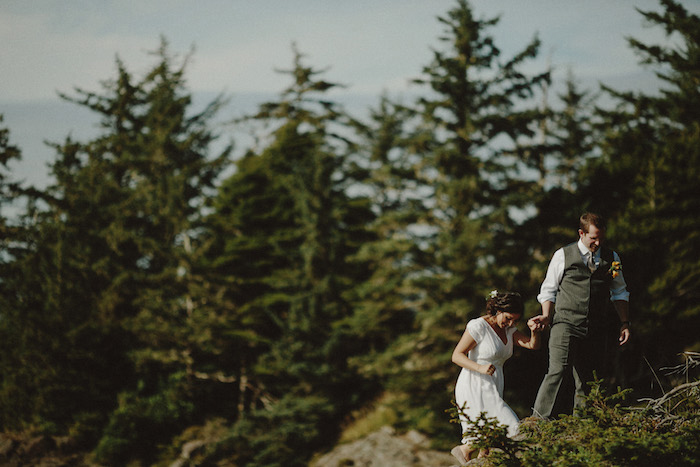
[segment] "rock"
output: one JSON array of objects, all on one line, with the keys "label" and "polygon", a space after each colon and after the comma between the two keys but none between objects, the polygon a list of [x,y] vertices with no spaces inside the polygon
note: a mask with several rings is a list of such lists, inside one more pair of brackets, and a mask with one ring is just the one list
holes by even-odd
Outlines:
[{"label": "rock", "polygon": [[36,463],[33,463],[34,467],[64,467],[71,464],[66,464],[65,459],[53,458],[49,457],[47,458],[43,458],[36,461]]},{"label": "rock", "polygon": [[0,434],[0,467],[23,467],[27,466],[38,467],[64,467],[81,465],[81,453],[71,452],[76,446],[75,441],[67,437],[53,437],[46,435],[34,435],[30,434],[20,435],[14,435]]},{"label": "rock", "polygon": [[35,458],[44,456],[52,450],[56,448],[56,443],[53,438],[43,435],[29,439],[22,449],[22,455],[31,458]]},{"label": "rock", "polygon": [[194,440],[186,443],[182,446],[180,455],[179,459],[175,460],[169,467],[183,467],[189,464],[189,460],[192,454],[199,449],[205,446],[206,442],[202,440]]},{"label": "rock", "polygon": [[206,445],[205,441],[201,440],[193,440],[195,441],[190,441],[184,444],[181,451],[181,456],[186,459],[189,459],[194,452],[200,448]]},{"label": "rock", "polygon": [[3,434],[0,434],[0,460],[5,460],[9,458],[15,450],[19,443],[14,439],[7,436]]},{"label": "rock", "polygon": [[73,453],[81,448],[80,447],[76,439],[68,436],[54,436],[53,439],[55,443],[57,449],[60,453],[69,454]]},{"label": "rock", "polygon": [[457,465],[456,460],[447,452],[430,450],[428,446],[429,442],[426,437],[414,430],[400,436],[392,427],[385,426],[379,430],[359,440],[338,446],[328,453],[311,462],[310,467],[445,467]]}]

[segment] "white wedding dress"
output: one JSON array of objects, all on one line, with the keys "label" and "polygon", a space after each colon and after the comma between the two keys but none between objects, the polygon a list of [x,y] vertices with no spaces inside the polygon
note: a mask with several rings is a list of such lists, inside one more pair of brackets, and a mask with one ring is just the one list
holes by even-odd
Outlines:
[{"label": "white wedding dress", "polygon": [[[483,317],[469,321],[466,328],[477,344],[467,355],[471,360],[480,364],[493,364],[496,369],[493,375],[486,375],[462,368],[455,387],[455,401],[459,407],[464,407],[464,412],[471,420],[475,420],[481,412],[486,412],[488,417],[495,417],[500,423],[508,426],[508,433],[511,438],[518,433],[519,418],[503,399],[504,378],[503,371],[503,365],[513,352],[513,335],[517,329],[514,325],[506,330],[507,340],[505,344]],[[468,425],[460,415],[463,434]],[[463,443],[467,443],[469,439],[463,439]]]}]

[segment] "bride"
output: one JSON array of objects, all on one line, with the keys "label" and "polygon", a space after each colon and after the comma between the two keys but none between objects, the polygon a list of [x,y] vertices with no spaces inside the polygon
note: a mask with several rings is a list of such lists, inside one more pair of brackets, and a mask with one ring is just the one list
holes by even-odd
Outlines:
[{"label": "bride", "polygon": [[[511,292],[499,292],[495,290],[488,295],[486,306],[486,315],[469,321],[463,334],[452,355],[452,361],[462,368],[455,387],[455,401],[463,412],[460,416],[463,434],[468,426],[464,415],[474,420],[484,411],[488,417],[495,417],[499,423],[508,426],[508,433],[511,438],[518,432],[519,419],[503,399],[504,378],[503,373],[503,364],[513,354],[513,344],[529,349],[538,349],[540,345],[539,331],[532,319],[527,323],[532,335],[527,336],[519,331],[515,325],[523,314],[523,303],[520,294]],[[461,444],[452,449],[452,453],[464,466],[474,453],[475,449],[470,447],[469,440],[463,437]],[[480,456],[487,454],[479,452]]]}]

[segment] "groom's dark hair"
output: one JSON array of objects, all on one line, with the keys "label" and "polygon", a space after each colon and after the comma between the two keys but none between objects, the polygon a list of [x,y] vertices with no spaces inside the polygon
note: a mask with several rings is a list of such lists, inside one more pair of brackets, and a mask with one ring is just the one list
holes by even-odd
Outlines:
[{"label": "groom's dark hair", "polygon": [[594,213],[590,212],[586,212],[581,215],[579,222],[579,228],[585,233],[589,232],[590,225],[594,225],[599,229],[605,231],[606,227],[605,219],[601,215]]}]

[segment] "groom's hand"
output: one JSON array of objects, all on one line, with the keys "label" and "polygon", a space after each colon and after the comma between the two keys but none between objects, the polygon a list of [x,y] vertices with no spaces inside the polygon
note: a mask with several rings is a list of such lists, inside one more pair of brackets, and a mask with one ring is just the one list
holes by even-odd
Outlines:
[{"label": "groom's hand", "polygon": [[529,321],[528,322],[528,326],[531,320],[534,324],[535,328],[539,331],[544,330],[547,326],[551,324],[551,320],[549,316],[539,315],[534,317]]},{"label": "groom's hand", "polygon": [[621,346],[625,344],[629,341],[630,335],[630,331],[629,326],[625,324],[626,325],[623,325],[620,331],[619,341],[619,345]]},{"label": "groom's hand", "polygon": [[531,332],[538,332],[540,331],[539,324],[533,319],[535,318],[531,318],[531,319],[527,321],[527,325]]}]

